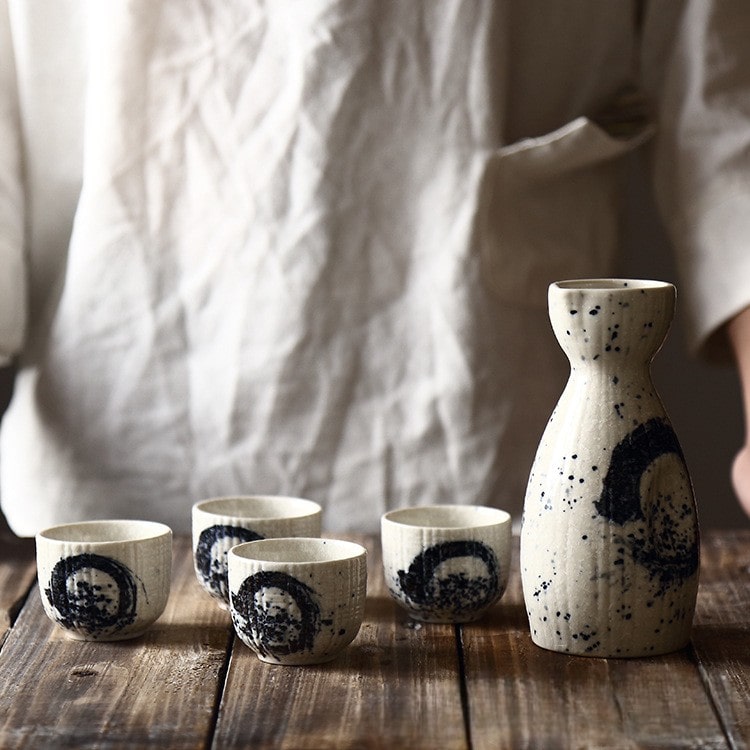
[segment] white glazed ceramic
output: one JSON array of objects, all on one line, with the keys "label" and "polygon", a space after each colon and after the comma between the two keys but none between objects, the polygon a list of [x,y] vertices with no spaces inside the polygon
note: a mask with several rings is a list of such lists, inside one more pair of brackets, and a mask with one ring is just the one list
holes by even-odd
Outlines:
[{"label": "white glazed ceramic", "polygon": [[511,551],[511,517],[507,512],[492,507],[465,505],[436,505],[398,509],[384,514],[381,519],[381,536],[384,573],[387,586],[394,599],[415,619],[428,622],[468,622],[481,617],[504,593],[508,580]]},{"label": "white glazed ceramic", "polygon": [[318,538],[280,538],[245,543],[231,549],[228,556],[229,565],[230,609],[234,626],[239,638],[255,652],[260,660],[272,664],[297,665],[321,663],[333,659],[356,637],[362,621],[366,596],[367,562],[365,548],[353,542]]},{"label": "white glazed ceramic", "polygon": [[549,289],[549,312],[554,333],[571,363],[570,377],[543,434],[530,475],[525,501],[521,538],[521,566],[523,590],[533,641],[544,648],[574,654],[607,657],[632,657],[665,653],[684,647],[689,640],[698,584],[699,540],[695,501],[683,453],[650,376],[650,362],[664,341],[672,319],[676,293],[671,283],[613,278],[553,283]]},{"label": "white glazed ceramic", "polygon": [[70,636],[76,639],[110,641],[128,639],[141,635],[162,613],[168,600],[171,578],[172,548],[172,532],[168,526],[156,522],[132,520],[101,520],[60,525],[41,531],[36,537],[36,554],[40,595],[46,614]]},{"label": "white glazed ceramic", "polygon": [[299,498],[269,495],[220,497],[200,501],[194,505],[192,511],[192,532],[194,565],[197,578],[203,588],[224,606],[228,607],[229,597],[227,578],[227,553],[230,548],[241,543],[273,537],[320,537],[322,509],[320,505],[310,500]]}]

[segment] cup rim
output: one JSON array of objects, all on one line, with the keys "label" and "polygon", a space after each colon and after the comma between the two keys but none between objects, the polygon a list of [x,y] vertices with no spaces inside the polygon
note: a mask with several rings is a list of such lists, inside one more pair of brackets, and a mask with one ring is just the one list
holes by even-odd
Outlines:
[{"label": "cup rim", "polygon": [[[263,494],[237,495],[217,496],[200,500],[193,505],[193,511],[212,516],[240,518],[244,520],[266,520],[300,518],[312,517],[322,513],[322,506],[315,501],[305,498],[283,495]],[[237,507],[244,504],[248,505],[247,510],[242,510]]]},{"label": "cup rim", "polygon": [[550,289],[562,291],[630,291],[674,289],[674,284],[667,281],[637,278],[615,277],[602,277],[600,278],[590,278],[572,279],[556,281],[550,284]]},{"label": "cup rim", "polygon": [[84,544],[88,546],[92,546],[145,541],[171,536],[173,531],[169,526],[163,523],[154,521],[137,519],[96,519],[93,520],[65,523],[43,529],[36,534],[36,542]]},{"label": "cup rim", "polygon": [[279,564],[290,567],[328,564],[358,558],[367,555],[367,549],[360,544],[348,540],[320,537],[275,537],[242,543],[231,548],[228,553],[228,558],[248,562]]},{"label": "cup rim", "polygon": [[[381,517],[381,523],[408,528],[426,528],[438,530],[444,530],[471,529],[510,525],[512,520],[510,513],[504,510],[490,506],[470,504],[432,504],[434,505],[414,506],[395,509],[384,513]],[[448,522],[449,515],[457,518],[455,522]],[[429,520],[430,515],[437,518]]]}]

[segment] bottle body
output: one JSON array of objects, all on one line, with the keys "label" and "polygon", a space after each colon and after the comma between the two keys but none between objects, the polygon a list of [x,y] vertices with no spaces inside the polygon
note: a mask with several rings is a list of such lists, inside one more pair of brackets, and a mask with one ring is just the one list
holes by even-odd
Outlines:
[{"label": "bottle body", "polygon": [[699,540],[695,500],[685,458],[650,376],[650,362],[665,338],[674,310],[674,287],[666,283],[629,280],[591,280],[552,284],[549,296],[551,323],[571,365],[570,377],[542,436],[527,485],[521,539],[521,569],[525,603],[533,641],[542,647],[573,654],[597,656],[640,656],[666,653],[683,647],[689,640],[698,586]]}]

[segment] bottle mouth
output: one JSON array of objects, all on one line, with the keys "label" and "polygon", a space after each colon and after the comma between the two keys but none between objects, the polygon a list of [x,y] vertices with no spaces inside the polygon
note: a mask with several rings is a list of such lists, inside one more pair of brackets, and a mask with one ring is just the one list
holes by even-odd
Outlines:
[{"label": "bottle mouth", "polygon": [[650,361],[662,345],[672,321],[676,296],[675,286],[667,282],[624,278],[590,278],[575,280],[564,280],[550,284],[548,297],[550,321],[558,342],[572,363],[588,362],[602,367],[621,366],[623,358],[627,356],[629,360]]},{"label": "bottle mouth", "polygon": [[577,279],[557,281],[551,284],[550,287],[562,290],[585,290],[606,291],[630,289],[635,290],[673,288],[673,283],[657,280],[622,278],[590,278],[588,279]]}]

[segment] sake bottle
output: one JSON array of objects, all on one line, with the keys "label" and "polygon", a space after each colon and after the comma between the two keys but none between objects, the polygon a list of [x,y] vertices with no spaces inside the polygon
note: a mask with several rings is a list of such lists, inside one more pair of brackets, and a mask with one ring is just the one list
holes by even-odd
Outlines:
[{"label": "sake bottle", "polygon": [[652,381],[650,365],[666,336],[674,315],[676,288],[665,282],[625,279],[589,279],[553,283],[548,291],[549,315],[554,333],[570,363],[570,376],[542,436],[527,484],[522,524],[520,561],[524,598],[533,642],[544,648],[571,654],[604,657],[633,657],[661,654],[683,648],[689,641],[697,593],[699,566],[699,535],[695,498],[683,452]]}]

